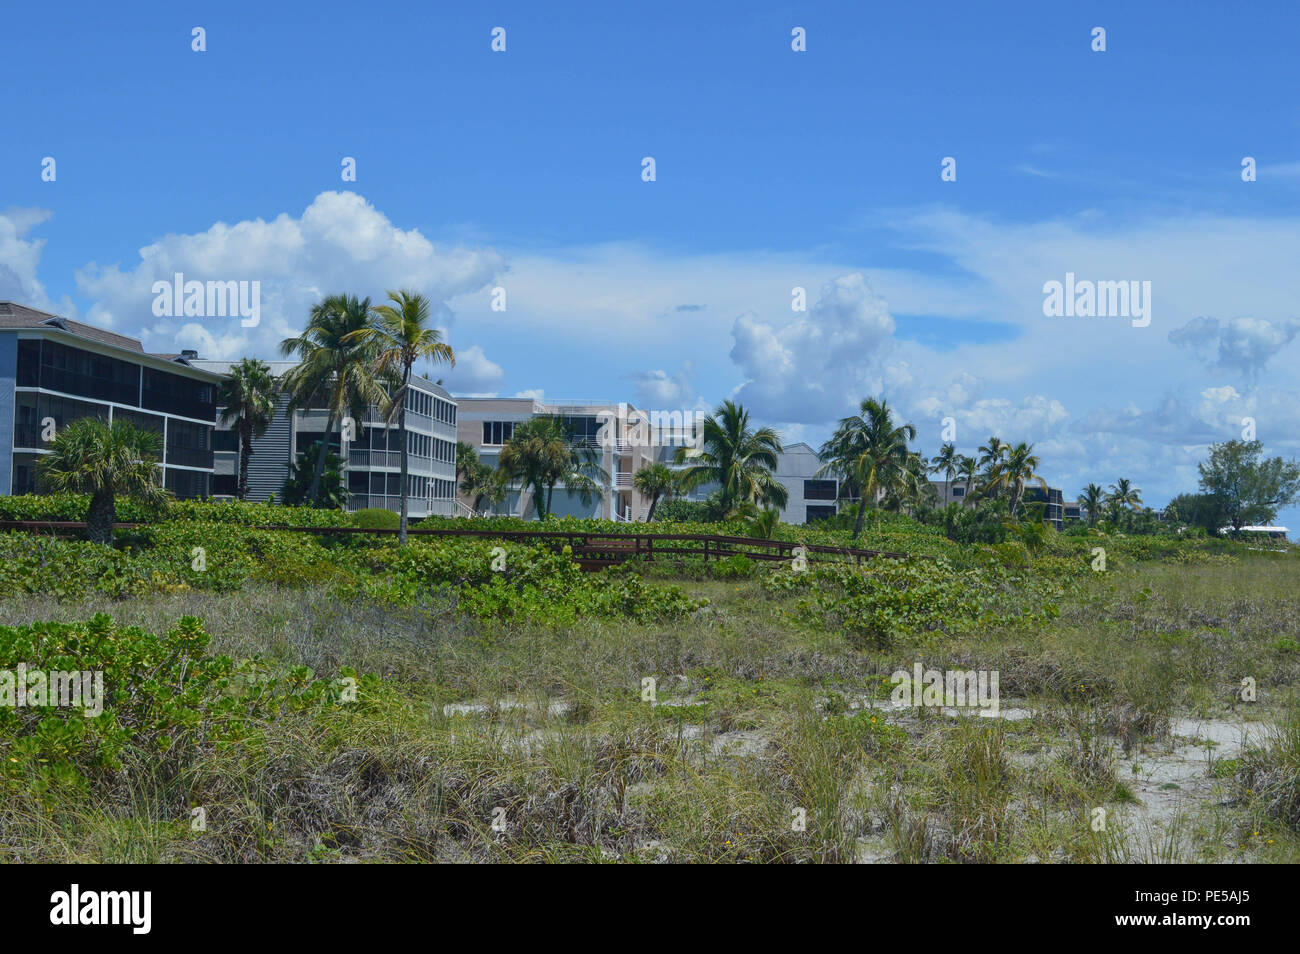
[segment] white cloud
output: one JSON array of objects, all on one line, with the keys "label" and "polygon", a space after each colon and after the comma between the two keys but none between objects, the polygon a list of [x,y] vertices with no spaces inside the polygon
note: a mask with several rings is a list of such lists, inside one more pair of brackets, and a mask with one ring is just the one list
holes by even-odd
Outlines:
[{"label": "white cloud", "polygon": [[473,345],[456,351],[456,366],[440,372],[443,384],[453,395],[467,397],[490,397],[496,395],[504,380],[504,371],[500,366],[487,358],[480,346]]},{"label": "white cloud", "polygon": [[[300,331],[310,307],[324,295],[344,291],[383,300],[388,289],[411,288],[429,295],[439,305],[442,318],[450,320],[447,299],[484,288],[505,268],[502,257],[492,249],[437,248],[417,230],[399,228],[361,196],[351,192],[322,192],[297,219],[284,212],[272,220],[244,220],[231,225],[219,222],[199,234],[170,234],[140,249],[140,262],[128,269],[91,263],[76,273],[80,293],[96,301],[85,319],[142,339],[146,350],[168,352],[199,343],[205,357],[278,356],[278,342]],[[259,281],[261,288],[261,323],[255,328],[242,328],[238,319],[157,319],[152,312],[154,280],[170,281],[177,271],[188,280]],[[489,371],[480,360],[478,371]]]},{"label": "white cloud", "polygon": [[1222,321],[1211,317],[1197,317],[1169,333],[1169,342],[1189,349],[1210,367],[1238,372],[1247,377],[1253,377],[1263,370],[1269,359],[1292,341],[1300,330],[1300,320],[1293,319],[1275,322],[1260,318],[1242,317]]},{"label": "white cloud", "polygon": [[872,382],[871,367],[877,363],[896,327],[887,303],[874,293],[861,274],[855,273],[826,282],[815,305],[807,314],[778,327],[764,322],[751,314],[743,314],[735,320],[732,331],[734,342],[730,355],[748,380],[737,394],[758,416],[789,422],[820,422],[849,410]]}]

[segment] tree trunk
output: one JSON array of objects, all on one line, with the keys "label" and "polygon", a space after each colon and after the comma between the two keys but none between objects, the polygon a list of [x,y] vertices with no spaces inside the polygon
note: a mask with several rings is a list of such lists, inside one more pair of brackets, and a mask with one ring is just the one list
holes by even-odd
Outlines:
[{"label": "tree trunk", "polygon": [[852,539],[856,541],[860,535],[863,526],[865,515],[866,502],[865,495],[860,499],[857,517],[855,523]]},{"label": "tree trunk", "polygon": [[400,436],[400,507],[399,544],[405,544],[407,536],[408,512],[408,439],[405,426],[407,397],[412,365],[408,363],[405,368],[402,392],[402,402],[400,406],[398,420]]},{"label": "tree trunk", "polygon": [[246,419],[241,419],[240,425],[241,439],[241,450],[239,470],[239,482],[237,494],[239,501],[247,500],[248,490],[248,482],[249,460],[252,454],[252,429],[251,422]]},{"label": "tree trunk", "polygon": [[329,437],[332,432],[335,416],[332,409],[327,416],[327,424],[321,440],[319,453],[314,467],[313,478],[310,488],[308,499],[308,506],[316,507],[326,457],[327,455]]},{"label": "tree trunk", "polygon": [[647,515],[646,522],[653,522],[655,512],[659,499],[659,495],[652,496],[651,503]]},{"label": "tree trunk", "polygon": [[115,499],[112,491],[101,490],[94,494],[90,502],[87,518],[87,531],[89,539],[93,542],[108,545],[112,544],[112,531],[115,520]]},{"label": "tree trunk", "polygon": [[544,508],[541,514],[541,520],[549,516],[553,498],[554,482],[546,486]]}]

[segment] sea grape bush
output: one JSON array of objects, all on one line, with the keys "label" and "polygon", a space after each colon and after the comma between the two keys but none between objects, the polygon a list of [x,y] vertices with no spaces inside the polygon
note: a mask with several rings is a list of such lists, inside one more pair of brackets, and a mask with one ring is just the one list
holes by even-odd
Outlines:
[{"label": "sea grape bush", "polygon": [[174,773],[212,746],[228,745],[253,738],[261,724],[283,712],[349,705],[344,690],[352,679],[357,700],[374,695],[379,680],[342,668],[337,679],[321,680],[303,666],[279,675],[259,658],[239,661],[206,653],[210,638],[197,618],[183,616],[168,633],[156,636],[137,627],[116,625],[108,615],[99,614],[82,623],[38,622],[30,625],[0,627],[0,669],[15,670],[20,663],[31,669],[102,672],[104,697],[102,714],[87,716],[82,710],[45,706],[0,706],[0,783],[10,792],[30,791],[44,798],[62,791],[82,792],[135,757],[147,758],[158,772]]}]

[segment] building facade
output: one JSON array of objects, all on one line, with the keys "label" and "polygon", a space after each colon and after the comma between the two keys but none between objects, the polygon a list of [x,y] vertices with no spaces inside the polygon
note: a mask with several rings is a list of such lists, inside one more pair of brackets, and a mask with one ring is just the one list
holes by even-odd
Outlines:
[{"label": "building facade", "polygon": [[[1052,524],[1055,529],[1061,530],[1066,522],[1080,519],[1080,508],[1077,501],[1064,501],[1062,489],[1035,485],[1030,485],[1025,488],[1022,500],[1022,507],[1026,504],[1036,504],[1043,505],[1043,516],[1045,521]],[[964,480],[958,479],[953,481],[939,480],[930,481],[938,497],[938,505],[943,506],[955,502],[966,505],[968,500],[973,500],[973,493]]]},{"label": "building facade", "polygon": [[[494,468],[499,466],[500,452],[519,424],[540,417],[560,417],[572,442],[593,451],[600,472],[589,475],[601,486],[597,496],[584,501],[580,493],[558,485],[551,499],[551,511],[554,515],[642,522],[647,517],[651,501],[634,488],[633,477],[643,467],[656,462],[671,463],[678,448],[693,440],[695,422],[691,411],[661,415],[639,410],[629,404],[595,400],[551,401],[529,398],[461,398],[457,438],[475,449],[481,461]],[[538,509],[529,488],[514,480],[504,501],[490,511],[527,518],[535,516]],[[468,513],[474,502],[462,496],[459,504]]]},{"label": "building facade", "polygon": [[[412,517],[456,515],[456,454],[457,402],[439,385],[413,374],[407,396],[405,437],[408,447],[407,513]],[[377,408],[371,407],[362,422],[336,422],[328,438],[328,448],[343,459],[349,510],[376,508],[400,511],[400,457],[402,434],[395,420],[387,425]],[[274,418],[263,436],[254,439],[249,465],[249,500],[262,501],[278,498],[295,457],[324,438],[328,415],[322,407],[311,407],[288,412],[289,395],[277,394]],[[217,425],[213,496],[232,499],[236,493],[241,449],[233,425]],[[197,361],[193,364],[221,375],[228,374],[233,362]],[[294,362],[266,362],[277,379],[295,366]]]},{"label": "building facade", "polygon": [[785,445],[774,476],[787,490],[788,500],[781,512],[781,521],[793,524],[806,524],[833,516],[838,512],[840,485],[836,475],[819,473],[824,463],[814,449],[805,442]]},{"label": "building facade", "polygon": [[124,419],[162,437],[161,479],[164,486],[181,499],[210,495],[214,465],[215,398],[220,376],[196,366],[193,351],[177,355],[146,353],[138,340],[11,302],[0,302],[0,494],[37,493],[37,461],[49,452],[50,438],[73,421],[88,417],[110,422]]}]

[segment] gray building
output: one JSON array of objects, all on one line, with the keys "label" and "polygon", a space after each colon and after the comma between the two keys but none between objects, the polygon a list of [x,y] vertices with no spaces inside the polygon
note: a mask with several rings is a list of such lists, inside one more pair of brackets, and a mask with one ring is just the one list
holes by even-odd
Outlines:
[{"label": "gray building", "polygon": [[162,437],[161,479],[164,486],[180,498],[209,496],[213,477],[215,398],[220,376],[195,364],[192,351],[179,355],[146,353],[138,340],[11,302],[0,302],[0,495],[37,492],[37,461],[49,451],[49,437],[76,420],[89,417],[109,422],[125,419]]},{"label": "gray building", "polygon": [[[405,437],[408,447],[408,512],[411,517],[456,515],[456,451],[457,403],[443,387],[413,374],[407,396]],[[344,459],[349,511],[367,508],[400,510],[400,455],[402,435],[395,420],[388,426],[376,407],[371,407],[363,420],[346,427],[339,421],[328,436],[328,448]],[[249,466],[249,500],[264,501],[279,495],[293,459],[324,437],[328,413],[322,408],[288,411],[288,394],[279,394],[272,423],[264,435],[254,440]],[[236,493],[240,451],[237,436],[230,427],[217,427],[213,496],[233,497]],[[224,375],[234,362],[192,361],[193,365]],[[292,361],[266,362],[277,378],[296,365]]]},{"label": "gray building", "polygon": [[798,442],[784,446],[776,471],[776,479],[787,488],[788,500],[781,512],[781,521],[793,524],[803,524],[833,516],[838,512],[839,481],[834,474],[819,474],[824,462],[808,443]]}]

